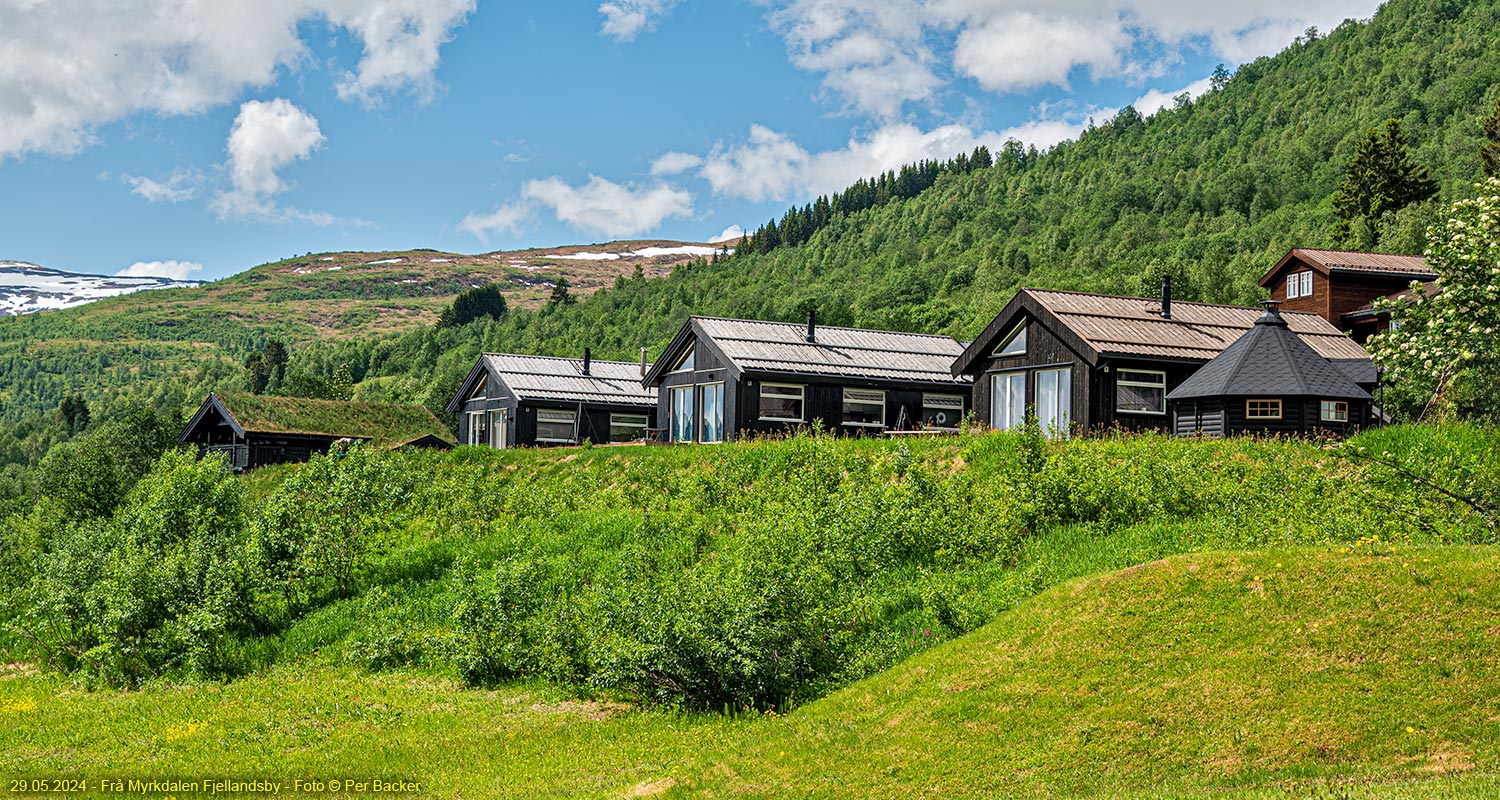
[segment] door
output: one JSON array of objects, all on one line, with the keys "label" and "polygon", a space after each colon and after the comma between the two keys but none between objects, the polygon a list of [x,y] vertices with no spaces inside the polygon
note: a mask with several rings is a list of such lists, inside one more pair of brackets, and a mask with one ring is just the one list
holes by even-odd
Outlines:
[{"label": "door", "polygon": [[671,388],[671,442],[694,442],[694,390],[692,386]]},{"label": "door", "polygon": [[489,430],[490,434],[490,445],[495,448],[502,449],[509,446],[508,425],[508,409],[501,409],[490,412]]},{"label": "door", "polygon": [[1036,372],[1036,390],[1037,394],[1036,411],[1039,427],[1049,436],[1056,438],[1068,438],[1070,430],[1071,402],[1071,368],[1043,370]]},{"label": "door", "polygon": [[991,411],[990,424],[992,428],[999,430],[1007,430],[1020,427],[1025,422],[1025,372],[1010,372],[991,375]]}]

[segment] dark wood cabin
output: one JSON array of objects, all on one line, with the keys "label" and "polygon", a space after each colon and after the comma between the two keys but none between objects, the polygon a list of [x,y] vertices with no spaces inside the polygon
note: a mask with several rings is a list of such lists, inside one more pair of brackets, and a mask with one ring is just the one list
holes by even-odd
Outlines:
[{"label": "dark wood cabin", "polygon": [[1372,418],[1371,394],[1354,382],[1347,373],[1319,354],[1289,328],[1275,301],[1266,301],[1266,308],[1253,327],[1169,394],[1174,432],[1179,436],[1248,434],[1271,435],[1349,435],[1365,425]]},{"label": "dark wood cabin", "polygon": [[644,441],[656,426],[656,393],[641,386],[646,364],[593,360],[587,352],[584,359],[575,359],[488,353],[481,356],[446,409],[459,415],[460,443],[493,447],[575,445],[585,441],[601,444]]},{"label": "dark wood cabin", "polygon": [[888,431],[955,430],[968,411],[969,380],[951,375],[948,367],[963,347],[951,337],[820,326],[811,314],[806,325],[691,316],[642,381],[654,392],[666,442],[716,443],[755,433],[776,433],[814,424],[841,435],[877,435]]},{"label": "dark wood cabin", "polygon": [[1283,312],[1307,312],[1317,314],[1340,330],[1348,332],[1361,345],[1389,327],[1389,313],[1375,309],[1374,302],[1380,298],[1409,294],[1412,282],[1425,284],[1436,280],[1437,275],[1420,256],[1293,248],[1260,279],[1259,283],[1269,291],[1271,300],[1279,302]]},{"label": "dark wood cabin", "polygon": [[[1023,288],[953,364],[952,374],[973,379],[972,405],[979,421],[998,429],[1018,427],[1033,412],[1043,428],[1063,437],[1073,432],[1114,428],[1133,430],[1169,430],[1168,395],[1253,326],[1261,311],[1245,307],[1172,301],[1168,282],[1160,298],[1139,298]],[[1316,313],[1285,313],[1290,331],[1349,375],[1355,383],[1373,387],[1377,376],[1366,352]]]},{"label": "dark wood cabin", "polygon": [[393,449],[408,447],[452,447],[446,427],[424,407],[419,406],[226,393],[211,393],[179,437],[179,442],[197,445],[200,457],[209,453],[225,453],[233,469],[241,471],[272,464],[304,462],[340,441],[363,442]]}]

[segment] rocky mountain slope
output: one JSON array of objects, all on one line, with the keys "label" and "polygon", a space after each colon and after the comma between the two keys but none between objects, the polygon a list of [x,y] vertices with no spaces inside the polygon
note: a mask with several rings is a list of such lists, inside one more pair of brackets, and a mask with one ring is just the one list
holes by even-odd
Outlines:
[{"label": "rocky mountain slope", "polygon": [[0,316],[23,314],[44,310],[64,309],[104,298],[134,293],[145,290],[197,286],[200,282],[154,277],[107,276],[67,272],[19,261],[0,261]]}]

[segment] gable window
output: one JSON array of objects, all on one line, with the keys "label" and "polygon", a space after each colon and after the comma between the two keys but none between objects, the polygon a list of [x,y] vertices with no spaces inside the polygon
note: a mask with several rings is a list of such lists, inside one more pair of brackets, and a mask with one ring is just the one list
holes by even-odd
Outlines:
[{"label": "gable window", "polygon": [[922,399],[922,420],[925,425],[936,427],[956,427],[963,417],[964,399],[961,395],[945,395],[923,394]]},{"label": "gable window", "polygon": [[1247,399],[1246,404],[1246,418],[1250,420],[1279,420],[1283,418],[1283,412],[1282,399]]},{"label": "gable window", "polygon": [[1117,372],[1115,410],[1123,413],[1166,414],[1166,375],[1164,371],[1122,369]]},{"label": "gable window", "polygon": [[1293,299],[1301,297],[1309,297],[1313,295],[1313,271],[1305,271],[1298,273],[1293,273],[1287,277],[1286,292],[1287,299]]},{"label": "gable window", "polygon": [[1009,337],[1003,345],[995,351],[995,356],[1012,356],[1025,355],[1027,351],[1027,326],[1023,322]]},{"label": "gable window", "polygon": [[695,414],[694,387],[689,386],[671,388],[670,393],[671,425],[671,442],[692,442],[694,438],[694,418]]},{"label": "gable window", "polygon": [[639,441],[645,438],[649,420],[648,415],[618,414],[610,414],[610,421],[609,442],[616,443]]},{"label": "gable window", "polygon": [[886,393],[881,390],[847,389],[842,391],[842,417],[844,425],[885,428],[886,404]]},{"label": "gable window", "polygon": [[546,409],[537,409],[536,440],[540,442],[559,443],[571,443],[576,441],[577,419],[575,412],[566,410]]},{"label": "gable window", "polygon": [[487,389],[486,380],[482,379],[477,382],[475,387],[467,399],[469,401],[487,400]]},{"label": "gable window", "polygon": [[719,443],[723,441],[724,387],[722,383],[700,385],[702,401],[702,424],[699,441],[705,443]]},{"label": "gable window", "polygon": [[800,385],[762,383],[760,389],[760,404],[759,419],[767,421],[800,422],[804,421],[804,409],[805,387]]},{"label": "gable window", "polygon": [[1329,422],[1349,422],[1349,416],[1348,403],[1343,401],[1325,401],[1320,402],[1320,416],[1322,421]]},{"label": "gable window", "polygon": [[695,368],[695,347],[690,346],[688,351],[671,371],[673,373],[692,372]]},{"label": "gable window", "polygon": [[1010,372],[991,375],[991,427],[1000,430],[1018,428],[1025,423],[1025,394],[1026,372]]}]

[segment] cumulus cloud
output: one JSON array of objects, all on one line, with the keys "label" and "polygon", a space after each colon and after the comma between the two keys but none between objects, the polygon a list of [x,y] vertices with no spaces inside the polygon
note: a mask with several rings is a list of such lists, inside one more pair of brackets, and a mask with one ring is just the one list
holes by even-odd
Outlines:
[{"label": "cumulus cloud", "polygon": [[1202,48],[1235,63],[1277,51],[1309,26],[1332,28],[1347,18],[1366,17],[1376,11],[1378,0],[1261,0],[1237,4],[1205,3],[1200,0],[1071,0],[1039,7],[1029,0],[885,0],[876,4],[859,0],[769,0],[768,20],[785,41],[793,65],[823,76],[823,86],[851,110],[887,120],[899,116],[910,103],[929,101],[956,79],[967,78],[994,92],[1017,92],[1047,85],[1066,86],[1076,70],[1085,69],[1094,77],[1107,74],[1142,80],[1158,74],[1190,48]]},{"label": "cumulus cloud", "polygon": [[651,174],[655,176],[674,175],[696,168],[702,164],[702,158],[696,155],[679,152],[668,152],[655,160],[651,166]]},{"label": "cumulus cloud", "polygon": [[519,233],[532,216],[532,210],[527,203],[520,201],[499,206],[488,214],[469,213],[458,223],[458,229],[472,234],[486,244],[492,235],[503,233]]},{"label": "cumulus cloud", "polygon": [[369,103],[386,94],[409,90],[421,99],[431,94],[439,50],[474,8],[474,0],[261,0],[257,2],[182,2],[178,0],[119,0],[103,4],[86,0],[0,0],[0,160],[30,152],[70,154],[93,142],[98,126],[141,112],[169,115],[191,114],[232,102],[244,89],[272,84],[280,70],[297,68],[307,59],[303,23],[320,20],[350,33],[363,48],[358,62],[343,74],[337,86],[341,98]]},{"label": "cumulus cloud", "polygon": [[137,262],[128,267],[117,272],[115,276],[128,277],[159,277],[177,280],[188,280],[190,276],[203,271],[203,265],[195,262],[169,260],[163,261]]},{"label": "cumulus cloud", "polygon": [[1195,99],[1200,98],[1210,90],[1212,85],[1212,78],[1203,78],[1174,91],[1167,91],[1152,89],[1141,96],[1132,105],[1144,116],[1150,116],[1165,108],[1174,105],[1176,97],[1186,94]]},{"label": "cumulus cloud", "polygon": [[717,243],[740,240],[746,233],[742,227],[736,224],[728,227],[719,234],[707,240],[710,243]]},{"label": "cumulus cloud", "polygon": [[551,208],[558,219],[582,231],[614,237],[634,235],[652,230],[669,218],[691,216],[693,208],[691,195],[682,189],[663,183],[645,186],[615,183],[592,174],[586,184],[575,187],[556,177],[528,182],[523,191],[525,199]]},{"label": "cumulus cloud", "polygon": [[231,130],[227,143],[228,159],[227,167],[231,188],[218,192],[211,205],[221,218],[255,218],[330,224],[335,220],[329,215],[278,208],[274,198],[291,187],[279,172],[293,162],[307,158],[326,141],[313,115],[280,97],[268,102],[250,101],[243,104]]},{"label": "cumulus cloud", "polygon": [[194,198],[205,179],[203,174],[198,170],[179,168],[164,180],[159,181],[146,177],[126,174],[121,176],[122,181],[131,186],[131,193],[144,198],[151,203],[166,202],[174,204]]},{"label": "cumulus cloud", "polygon": [[604,18],[601,28],[601,33],[618,41],[631,41],[641,32],[653,29],[656,21],[680,1],[678,0],[612,0],[601,4],[597,9]]}]

